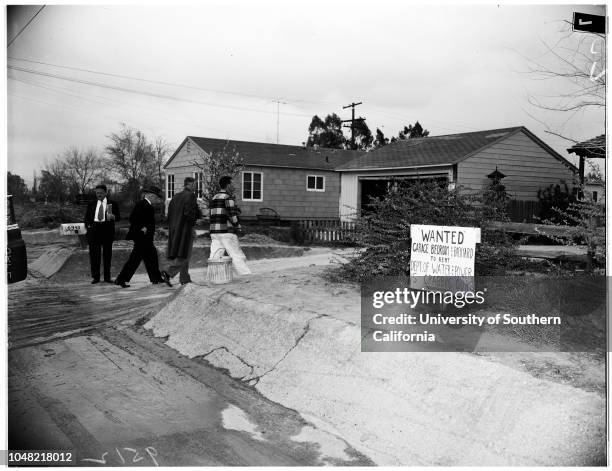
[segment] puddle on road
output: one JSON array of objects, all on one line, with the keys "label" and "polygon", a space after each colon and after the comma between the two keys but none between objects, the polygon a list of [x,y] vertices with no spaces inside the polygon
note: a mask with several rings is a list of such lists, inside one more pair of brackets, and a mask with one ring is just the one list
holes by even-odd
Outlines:
[{"label": "puddle on road", "polygon": [[347,455],[345,451],[347,446],[345,442],[330,434],[310,426],[306,426],[301,429],[299,434],[291,437],[291,441],[302,442],[317,443],[320,447],[320,451],[323,456],[329,458],[350,461],[352,458]]},{"label": "puddle on road", "polygon": [[247,414],[242,409],[230,404],[226,409],[222,411],[222,424],[225,429],[245,432],[251,435],[252,438],[263,442],[264,438],[256,429],[257,425],[252,422]]}]

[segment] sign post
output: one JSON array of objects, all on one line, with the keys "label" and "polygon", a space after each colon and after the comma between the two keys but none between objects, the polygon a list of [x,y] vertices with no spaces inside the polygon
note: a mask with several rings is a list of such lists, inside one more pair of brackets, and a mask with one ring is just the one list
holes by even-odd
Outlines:
[{"label": "sign post", "polygon": [[87,248],[87,241],[85,235],[87,234],[87,230],[84,223],[71,223],[69,224],[61,224],[60,229],[60,234],[64,236],[78,236],[79,241],[81,248]]}]

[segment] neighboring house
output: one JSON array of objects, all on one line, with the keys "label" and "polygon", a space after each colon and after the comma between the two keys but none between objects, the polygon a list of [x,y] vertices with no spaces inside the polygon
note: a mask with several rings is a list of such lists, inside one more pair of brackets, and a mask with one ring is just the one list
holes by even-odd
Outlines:
[{"label": "neighboring house", "polygon": [[400,140],[364,154],[349,162],[335,167],[341,178],[340,214],[342,220],[349,220],[369,201],[369,197],[383,195],[392,179],[413,178],[431,178],[444,179],[451,185],[469,192],[484,190],[491,181],[486,177],[497,169],[505,175],[503,182],[510,197],[515,200],[537,201],[537,190],[552,184],[557,184],[561,179],[571,184],[578,169],[523,126],[509,128],[404,140]]},{"label": "neighboring house", "polygon": [[575,153],[579,158],[579,178],[581,183],[583,183],[585,178],[585,165],[586,159],[605,159],[606,155],[606,134],[578,143],[567,149],[568,153]]},{"label": "neighboring house", "polygon": [[362,153],[355,151],[330,149],[229,140],[187,136],[164,166],[166,177],[166,198],[170,199],[177,192],[182,191],[184,178],[190,176],[195,178],[200,192],[208,182],[207,178],[195,164],[203,152],[208,154],[222,150],[227,145],[230,149],[234,146],[244,160],[244,169],[235,181],[237,203],[241,210],[241,216],[246,219],[255,219],[261,208],[272,208],[284,220],[309,219],[339,219],[340,174],[334,171],[337,166],[345,164]]},{"label": "neighboring house", "polygon": [[587,180],[584,185],[584,198],[589,201],[593,201],[601,205],[605,205],[605,183],[596,181],[589,181]]}]

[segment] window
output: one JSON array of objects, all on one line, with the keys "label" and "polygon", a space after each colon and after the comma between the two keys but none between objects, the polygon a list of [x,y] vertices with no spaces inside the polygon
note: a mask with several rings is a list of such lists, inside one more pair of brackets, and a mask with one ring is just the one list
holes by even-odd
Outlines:
[{"label": "window", "polygon": [[325,176],[309,175],[307,177],[307,191],[314,191],[325,192]]},{"label": "window", "polygon": [[196,194],[197,198],[202,198],[204,189],[204,173],[202,172],[194,172],[195,186]]},{"label": "window", "polygon": [[597,190],[592,192],[593,197],[593,201],[596,202],[597,202],[598,194]]},{"label": "window", "polygon": [[174,195],[175,193],[175,175],[173,174],[168,174],[167,177],[167,192],[166,190],[167,199],[171,199]]},{"label": "window", "polygon": [[263,174],[258,172],[242,172],[242,201],[263,201]]}]

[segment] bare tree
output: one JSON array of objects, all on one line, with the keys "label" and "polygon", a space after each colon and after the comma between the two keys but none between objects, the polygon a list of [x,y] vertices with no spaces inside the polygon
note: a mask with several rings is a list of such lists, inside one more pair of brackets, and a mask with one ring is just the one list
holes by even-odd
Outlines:
[{"label": "bare tree", "polygon": [[[528,72],[534,79],[547,81],[551,94],[544,96],[529,95],[528,99],[531,105],[538,109],[547,111],[568,113],[570,117],[579,112],[590,109],[605,109],[606,83],[606,67],[605,36],[596,33],[573,32],[571,28],[571,22],[563,21],[559,40],[553,44],[542,42],[545,52],[536,59],[528,59]],[[560,129],[551,129],[544,121],[549,133],[576,143],[576,140],[565,136],[567,132]],[[554,91],[558,86],[564,90],[560,92]]]},{"label": "bare tree", "polygon": [[100,155],[96,149],[92,148],[83,151],[74,146],[69,148],[64,152],[63,157],[67,182],[70,186],[73,193],[80,194],[85,194],[93,185],[98,180],[102,178],[106,167],[106,159]]},{"label": "bare tree", "polygon": [[161,188],[163,180],[163,175],[162,170],[165,163],[170,152],[170,146],[164,138],[160,136],[156,136],[153,141],[152,148],[153,146],[153,163],[155,170],[157,174],[158,184]]},{"label": "bare tree", "polygon": [[198,152],[197,157],[192,162],[204,175],[204,187],[202,193],[204,200],[209,204],[213,197],[220,189],[218,183],[220,178],[225,175],[235,177],[244,167],[244,161],[242,157],[234,146],[230,146],[229,140],[221,150],[208,152]]},{"label": "bare tree", "polygon": [[120,178],[124,183],[124,188],[127,192],[131,201],[136,201],[140,188],[144,185],[156,182],[157,173],[155,168],[153,144],[149,143],[145,135],[139,130],[129,127],[125,123],[121,123],[121,127],[120,131],[116,133],[112,133],[108,136],[111,142],[105,149],[110,158],[110,170]]},{"label": "bare tree", "polygon": [[45,203],[54,200],[60,203],[66,201],[68,194],[68,179],[65,162],[58,158],[49,163],[45,162],[45,166],[41,171],[41,176],[38,190],[45,198]]},{"label": "bare tree", "polygon": [[112,133],[108,136],[112,143],[105,148],[111,159],[112,166],[119,176],[127,182],[138,182],[139,185],[152,178],[154,152],[153,147],[148,141],[145,135],[139,130],[129,127],[122,122],[120,131],[116,133]]}]

